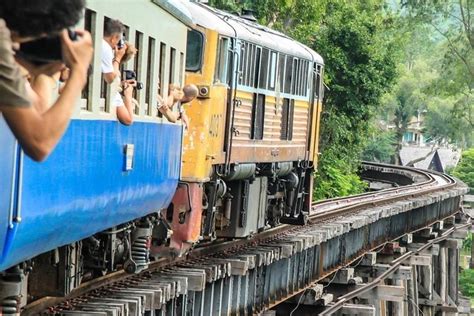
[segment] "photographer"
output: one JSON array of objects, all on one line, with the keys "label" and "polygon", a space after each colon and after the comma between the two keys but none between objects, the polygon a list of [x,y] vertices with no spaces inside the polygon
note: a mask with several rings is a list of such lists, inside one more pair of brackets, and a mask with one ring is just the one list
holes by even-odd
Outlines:
[{"label": "photographer", "polygon": [[[133,124],[133,111],[134,109],[133,90],[136,86],[135,78],[122,78],[126,80],[121,82],[120,65],[124,63],[135,56],[137,50],[133,45],[124,42],[123,35],[125,28],[121,22],[117,20],[108,20],[105,25],[104,30],[104,36],[102,44],[102,49],[101,66],[105,81],[111,85],[112,106],[116,107],[116,111],[117,119],[123,124],[127,126]],[[119,94],[121,90],[123,97]]]},{"label": "photographer", "polygon": [[[9,126],[27,155],[38,161],[44,160],[52,151],[64,133],[69,123],[74,110],[74,106],[86,82],[87,70],[92,57],[93,48],[90,33],[83,31],[77,31],[78,38],[74,41],[70,38],[70,34],[66,29],[77,24],[81,17],[84,7],[84,0],[1,0],[0,5],[0,110]],[[31,89],[25,77],[21,75],[18,62],[33,76],[46,75],[50,76],[61,70],[66,64],[71,70],[71,75],[61,95],[47,111],[40,113],[34,103],[44,101]],[[63,60],[52,60],[37,66],[27,59],[20,58],[14,54],[13,48],[21,50],[21,44],[45,38],[56,38],[59,43],[59,53]]]},{"label": "photographer", "polygon": [[125,28],[119,20],[111,20],[106,21],[104,28],[104,35],[102,44],[101,68],[105,81],[111,85],[115,78],[120,77],[120,71],[119,67],[126,52],[126,46],[123,41],[123,35]]}]

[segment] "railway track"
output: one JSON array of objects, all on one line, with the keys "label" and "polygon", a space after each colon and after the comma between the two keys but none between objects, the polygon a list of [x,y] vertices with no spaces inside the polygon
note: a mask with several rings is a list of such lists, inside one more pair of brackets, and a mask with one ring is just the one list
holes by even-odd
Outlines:
[{"label": "railway track", "polygon": [[[105,315],[110,316],[137,315],[185,315],[254,314],[269,308],[299,293],[312,284],[360,257],[363,253],[389,240],[453,214],[461,194],[467,190],[453,178],[446,175],[409,168],[370,163],[365,163],[364,169],[369,170],[372,176],[377,172],[381,178],[394,174],[403,178],[402,182],[410,184],[395,188],[343,198],[338,198],[314,203],[307,226],[283,225],[263,232],[247,240],[220,241],[215,244],[194,249],[186,258],[157,260],[148,270],[136,275],[128,275],[123,272],[114,273],[84,284],[65,298],[44,298],[28,305],[22,315],[50,314],[55,315]],[[427,212],[426,207],[435,202],[440,204],[436,212]]]}]

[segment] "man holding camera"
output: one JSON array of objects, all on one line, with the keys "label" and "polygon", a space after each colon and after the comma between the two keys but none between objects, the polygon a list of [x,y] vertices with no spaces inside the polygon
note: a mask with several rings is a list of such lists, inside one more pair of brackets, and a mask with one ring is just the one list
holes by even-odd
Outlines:
[{"label": "man holding camera", "polygon": [[[85,5],[84,0],[0,0],[0,111],[25,152],[33,159],[39,161],[43,160],[49,155],[61,138],[68,126],[77,100],[87,80],[87,71],[93,54],[92,40],[90,34],[85,31],[76,31],[77,39],[73,40],[66,29],[77,24],[81,17]],[[22,76],[17,62],[27,69],[33,76],[41,74],[51,75],[58,72],[66,66],[70,68],[71,74],[61,95],[47,111],[40,113],[33,104],[33,100],[39,100],[38,95],[32,90],[24,76]],[[58,60],[48,60],[48,56],[44,56],[40,59],[35,59],[34,54],[26,55],[33,58],[18,58],[14,52],[14,48],[20,52],[24,43],[45,39],[57,38],[59,53],[55,54],[63,57]]]},{"label": "man holding camera", "polygon": [[[131,125],[133,122],[133,111],[134,107],[133,98],[133,91],[136,85],[136,81],[132,79],[121,81],[120,68],[121,63],[127,50],[127,46],[123,39],[123,34],[125,29],[123,25],[120,21],[111,19],[106,22],[104,30],[104,37],[102,43],[102,48],[101,67],[105,82],[111,85],[112,93],[112,100],[111,104],[115,107],[118,120],[125,125]],[[123,99],[119,92],[120,88],[122,91]]]}]

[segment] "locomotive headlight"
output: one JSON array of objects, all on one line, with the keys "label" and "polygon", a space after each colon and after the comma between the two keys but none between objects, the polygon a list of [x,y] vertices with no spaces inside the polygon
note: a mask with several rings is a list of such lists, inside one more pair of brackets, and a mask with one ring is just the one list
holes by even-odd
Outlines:
[{"label": "locomotive headlight", "polygon": [[200,85],[198,86],[199,94],[198,98],[209,98],[210,96],[210,87],[206,85]]}]

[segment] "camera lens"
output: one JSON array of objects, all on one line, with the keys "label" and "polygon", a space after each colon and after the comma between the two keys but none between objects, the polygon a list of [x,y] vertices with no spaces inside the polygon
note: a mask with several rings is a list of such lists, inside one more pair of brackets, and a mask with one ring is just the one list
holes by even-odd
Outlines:
[{"label": "camera lens", "polygon": [[143,87],[144,87],[142,82],[137,82],[136,85],[136,89],[139,90],[143,89]]}]

